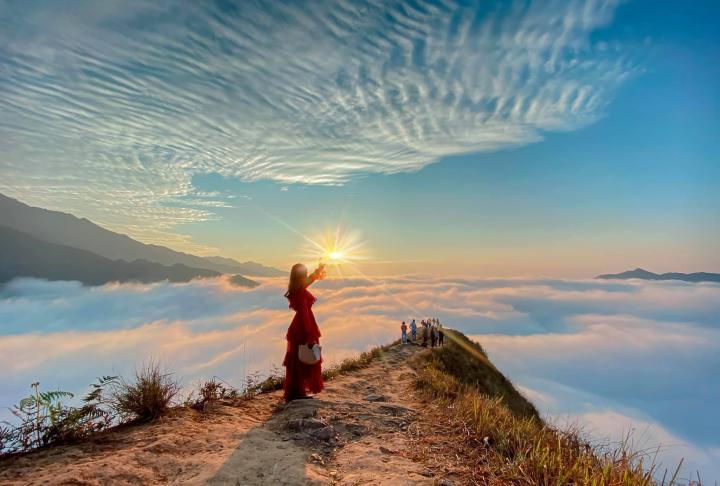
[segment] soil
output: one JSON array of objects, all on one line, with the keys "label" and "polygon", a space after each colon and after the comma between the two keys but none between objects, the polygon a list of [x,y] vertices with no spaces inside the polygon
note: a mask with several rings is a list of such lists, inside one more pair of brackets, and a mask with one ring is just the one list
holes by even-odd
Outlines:
[{"label": "soil", "polygon": [[80,444],[54,447],[0,462],[0,484],[125,485],[185,484],[240,485],[443,485],[464,484],[461,480],[427,453],[418,454],[419,434],[431,434],[434,428],[432,407],[421,400],[414,390],[414,371],[408,363],[409,357],[425,349],[412,345],[395,345],[365,368],[329,381],[326,390],[312,399],[283,403],[280,392],[264,394],[235,404],[222,403],[203,413],[181,407],[173,415],[151,424],[120,428]]}]

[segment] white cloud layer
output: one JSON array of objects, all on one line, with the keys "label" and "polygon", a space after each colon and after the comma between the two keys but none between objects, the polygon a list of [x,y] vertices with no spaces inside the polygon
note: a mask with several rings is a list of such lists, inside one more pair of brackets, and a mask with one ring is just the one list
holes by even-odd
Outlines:
[{"label": "white cloud layer", "polygon": [[[398,277],[387,280],[333,279],[318,283],[316,312],[330,363],[373,345],[386,342],[398,334],[400,321],[412,317],[439,316],[445,323],[476,337],[488,351],[491,358],[542,411],[557,421],[580,421],[595,437],[616,439],[633,426],[638,447],[662,444],[661,461],[670,468],[685,456],[685,475],[699,468],[706,483],[720,478],[720,433],[715,409],[720,400],[720,285],[673,282],[637,282],[531,279],[464,279],[429,277]],[[86,288],[74,283],[21,279],[9,283],[0,292],[0,405],[9,405],[26,392],[29,383],[38,379],[44,386],[80,392],[99,374],[126,373],[151,356],[159,358],[186,382],[215,375],[240,384],[245,374],[280,364],[284,351],[284,333],[292,315],[282,297],[284,281],[268,280],[256,289],[235,288],[220,279],[178,284],[120,285]]]},{"label": "white cloud layer", "polygon": [[415,171],[447,155],[490,150],[538,141],[544,131],[573,130],[601,116],[616,87],[635,70],[621,52],[620,44],[591,41],[591,33],[611,22],[617,0],[559,0],[524,2],[378,2],[373,0],[338,2],[230,2],[221,7],[216,2],[138,1],[94,2],[79,0],[61,3],[8,2],[0,14],[0,190],[39,205],[68,210],[144,239],[168,242],[168,231],[178,223],[212,218],[212,206],[227,204],[224,199],[197,192],[192,185],[193,175],[213,173],[245,180],[270,179],[280,183],[339,184],[361,174]]}]

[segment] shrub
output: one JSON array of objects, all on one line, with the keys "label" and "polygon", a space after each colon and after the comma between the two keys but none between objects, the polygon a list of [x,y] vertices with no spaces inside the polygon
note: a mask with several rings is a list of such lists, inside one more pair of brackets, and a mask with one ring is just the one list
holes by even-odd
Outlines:
[{"label": "shrub", "polygon": [[[39,382],[31,384],[32,393],[10,409],[18,423],[0,422],[0,455],[24,452],[51,445],[80,441],[96,433],[128,420],[151,420],[163,415],[169,410],[172,400],[179,391],[179,386],[172,378],[170,374],[162,373],[157,363],[151,362],[137,372],[133,383],[114,376],[104,376],[91,385],[91,389],[83,399],[81,406],[69,406],[63,402],[75,397],[72,393],[64,391],[41,391]],[[212,393],[220,393],[218,388],[205,387],[204,400]]]},{"label": "shrub", "polygon": [[[20,423],[0,422],[0,456],[8,454],[23,452],[50,445],[78,441],[116,425],[133,421],[153,420],[169,412],[181,387],[170,374],[163,372],[157,362],[150,361],[135,373],[134,379],[130,381],[114,376],[104,376],[94,383],[79,407],[67,406],[62,400],[74,398],[72,393],[63,391],[41,391],[37,382],[31,385],[33,393],[10,409]],[[242,392],[216,378],[200,383],[185,401],[185,405],[201,411],[207,410],[208,406],[220,400],[250,398],[256,394],[274,391],[282,388],[284,377],[281,369],[275,368],[267,378],[261,379],[259,373],[247,375]],[[375,359],[381,357],[389,347],[398,343],[397,341],[389,345],[377,347],[323,371],[323,375],[327,380],[366,367]]]},{"label": "shrub", "polygon": [[214,377],[212,379],[200,382],[196,390],[192,391],[186,400],[185,405],[199,411],[207,411],[209,407],[223,399],[235,399],[240,397],[236,389]]},{"label": "shrub", "polygon": [[247,398],[257,394],[270,392],[282,389],[284,380],[284,373],[279,370],[280,369],[275,368],[268,377],[260,381],[259,379],[259,375],[247,375],[245,382],[245,394]]},{"label": "shrub", "polygon": [[84,397],[82,406],[74,407],[65,405],[62,400],[73,398],[73,393],[62,391],[41,391],[38,382],[31,384],[32,393],[10,409],[19,420],[17,425],[3,422],[0,428],[0,454],[20,452],[55,444],[79,441],[98,431],[105,430],[114,423],[115,413],[106,396],[106,388],[116,383],[116,377],[107,376],[101,378],[93,385],[90,393]]},{"label": "shrub", "polygon": [[129,382],[123,379],[114,387],[112,399],[114,407],[124,420],[134,420],[143,421],[156,419],[166,414],[171,407],[174,398],[180,390],[180,386],[171,374],[163,372],[156,361],[151,361],[135,372],[135,378],[133,382]]}]

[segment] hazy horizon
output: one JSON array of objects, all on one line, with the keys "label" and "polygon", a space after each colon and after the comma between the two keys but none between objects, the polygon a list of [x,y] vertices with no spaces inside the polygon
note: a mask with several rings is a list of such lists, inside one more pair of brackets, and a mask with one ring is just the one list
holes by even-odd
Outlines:
[{"label": "hazy horizon", "polygon": [[[452,266],[452,261],[431,260],[399,261],[379,261],[370,256],[369,244],[360,238],[360,234],[356,231],[352,235],[355,241],[360,243],[362,258],[346,263],[352,263],[352,267],[346,268],[344,272],[335,273],[332,261],[329,268],[330,276],[381,277],[400,277],[404,275],[434,275],[441,273],[446,276],[461,277],[504,278],[594,278],[601,274],[616,273],[637,269],[641,269],[660,274],[671,272],[678,273],[713,272],[714,268],[703,267],[677,269],[674,262],[657,266],[660,268],[645,268],[631,265],[624,268],[605,269],[596,264],[587,267],[575,267],[570,274],[549,272],[543,273],[532,273],[533,266],[529,265],[520,270],[503,268],[504,260],[496,255],[493,262],[484,265],[479,263],[464,262],[461,271]],[[298,253],[296,258],[287,260],[280,264],[276,264],[275,268],[282,270],[288,268],[298,261],[312,266],[323,260],[327,261],[327,255],[314,255],[310,258],[307,253]],[[517,264],[517,255],[510,250],[507,259],[515,259],[514,263]],[[339,231],[341,235],[346,235],[345,229],[342,225],[330,232]],[[179,252],[183,250],[170,245],[166,247]],[[228,256],[211,253],[205,256]],[[248,260],[241,258],[235,258],[241,263]],[[316,241],[321,241],[324,232],[317,233],[321,237]],[[139,239],[135,239],[141,243],[152,244]],[[195,254],[203,256],[203,251]],[[432,271],[440,267],[442,271]],[[35,206],[31,208],[46,209]],[[64,214],[70,214],[63,211],[59,211]],[[16,200],[25,204],[21,199]],[[268,262],[256,262],[265,264]],[[104,229],[113,230],[99,226]]]}]

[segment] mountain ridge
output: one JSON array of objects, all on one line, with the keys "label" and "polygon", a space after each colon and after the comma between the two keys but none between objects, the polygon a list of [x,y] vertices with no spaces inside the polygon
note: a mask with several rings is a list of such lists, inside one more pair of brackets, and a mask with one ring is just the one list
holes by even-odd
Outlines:
[{"label": "mountain ridge", "polygon": [[639,268],[615,274],[608,274],[598,275],[595,279],[629,279],[658,280],[676,280],[690,282],[716,282],[720,283],[720,274],[707,272],[682,273],[678,272],[670,272],[659,274],[637,267]]},{"label": "mountain ridge", "polygon": [[[52,280],[65,280],[78,281],[87,285],[100,285],[112,282],[138,282],[147,283],[167,280],[171,282],[186,282],[196,278],[218,277],[222,273],[211,270],[194,268],[179,263],[169,266],[141,259],[137,259],[129,262],[121,259],[112,260],[88,251],[64,245],[49,243],[6,226],[0,226],[0,284],[19,277],[28,277]],[[258,283],[237,275],[231,278],[234,285],[255,287]]]},{"label": "mountain ridge", "polygon": [[222,262],[215,257],[206,258],[178,251],[159,245],[142,243],[127,235],[109,230],[85,218],[79,218],[69,213],[31,206],[0,193],[0,225],[11,228],[48,243],[62,245],[84,250],[109,259],[131,261],[141,259],[167,266],[171,266],[177,263],[190,267],[224,273],[230,273],[261,277],[271,277],[285,275],[278,269],[253,262],[242,263],[230,258],[222,257]]}]

